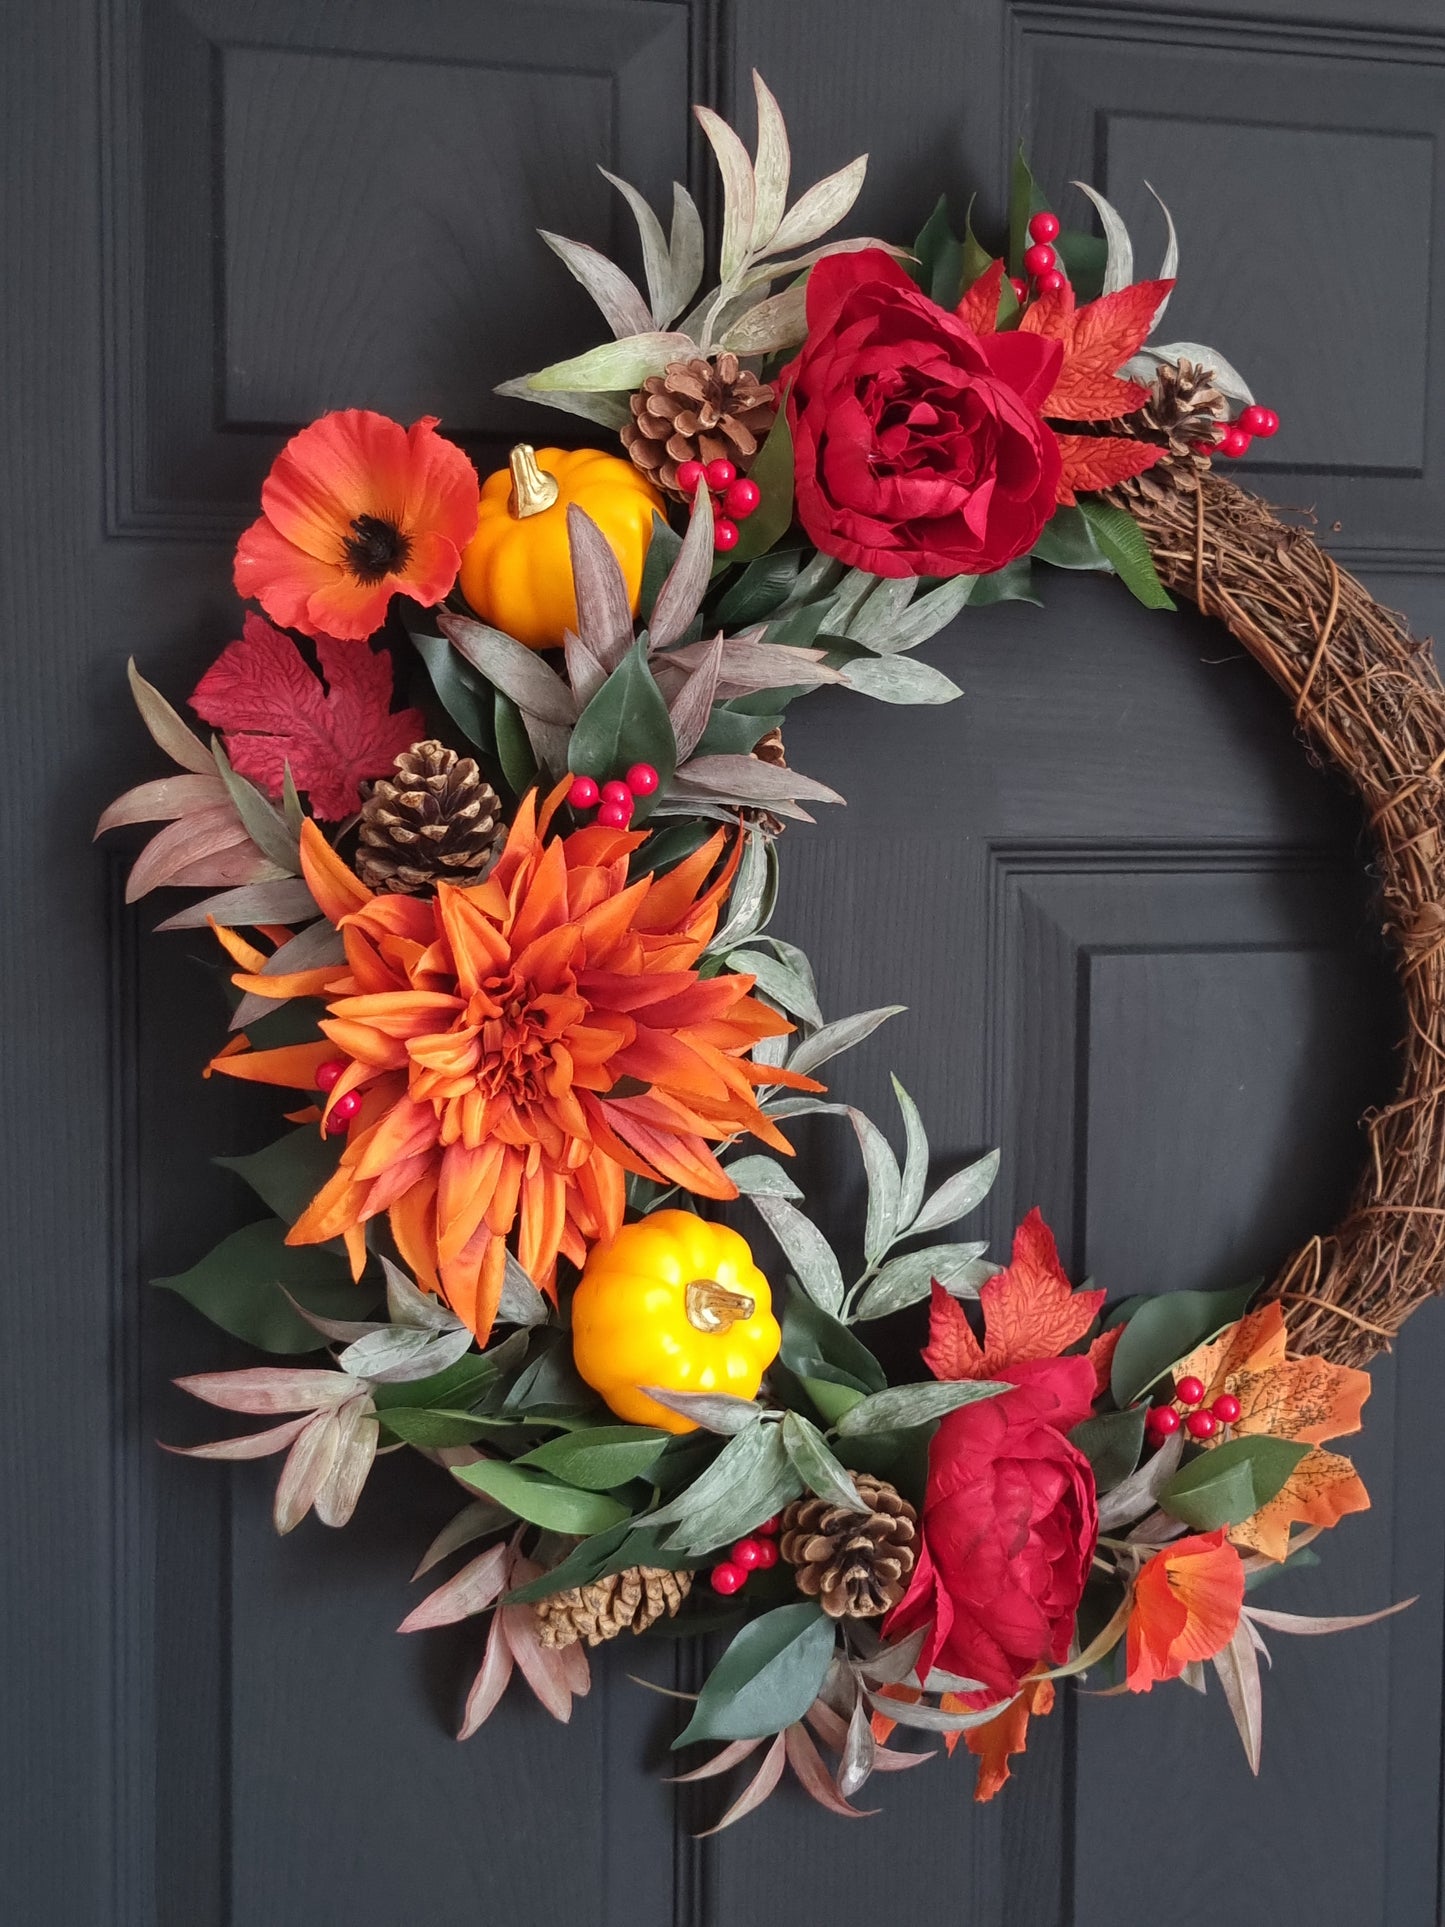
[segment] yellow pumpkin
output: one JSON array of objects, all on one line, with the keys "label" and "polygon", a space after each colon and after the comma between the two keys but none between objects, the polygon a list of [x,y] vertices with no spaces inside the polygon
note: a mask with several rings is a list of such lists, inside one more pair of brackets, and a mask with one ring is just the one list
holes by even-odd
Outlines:
[{"label": "yellow pumpkin", "polygon": [[573,1354],[578,1372],[622,1419],[679,1433],[695,1430],[694,1422],[645,1394],[644,1386],[685,1393],[720,1392],[749,1400],[758,1392],[763,1373],[779,1352],[782,1332],[772,1314],[769,1283],[755,1265],[747,1242],[737,1232],[680,1210],[663,1210],[623,1227],[611,1241],[592,1250],[572,1303]]},{"label": "yellow pumpkin", "polygon": [[630,462],[593,450],[534,449],[522,444],[512,451],[510,466],[489,476],[482,486],[476,531],[460,559],[460,585],[469,605],[482,620],[535,650],[561,646],[565,630],[578,627],[567,526],[567,507],[575,502],[599,527],[620,563],[632,610],[636,614],[654,514],[663,514],[663,498]]}]

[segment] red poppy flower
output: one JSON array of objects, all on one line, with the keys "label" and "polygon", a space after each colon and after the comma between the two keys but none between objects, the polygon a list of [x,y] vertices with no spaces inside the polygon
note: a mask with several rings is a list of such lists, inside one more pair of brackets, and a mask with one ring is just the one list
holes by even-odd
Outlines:
[{"label": "red poppy flower", "polygon": [[475,531],[479,496],[476,472],[462,451],[436,433],[436,417],[422,417],[410,429],[369,410],[346,410],[325,415],[292,437],[276,460],[261,490],[263,514],[241,537],[235,556],[234,582],[239,595],[257,600],[273,621],[313,637],[323,633],[347,641],[365,640],[382,625],[392,595],[401,592],[428,606],[443,600],[456,580],[461,551]]}]

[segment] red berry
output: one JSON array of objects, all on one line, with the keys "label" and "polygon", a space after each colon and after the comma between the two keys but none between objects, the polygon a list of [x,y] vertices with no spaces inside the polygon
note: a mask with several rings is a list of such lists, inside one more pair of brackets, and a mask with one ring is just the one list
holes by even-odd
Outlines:
[{"label": "red berry", "polygon": [[1215,1400],[1211,1408],[1213,1415],[1223,1424],[1233,1424],[1239,1417],[1242,1409],[1239,1399],[1232,1394],[1224,1393]]},{"label": "red berry", "polygon": [[1026,279],[1020,276],[1009,276],[1009,282],[1017,301],[1021,304],[1026,301],[1028,293],[1028,285]]},{"label": "red berry", "polygon": [[734,464],[724,459],[720,458],[709,462],[704,470],[709,489],[715,492],[729,488],[737,478],[737,472]]},{"label": "red berry", "polygon": [[1187,1431],[1193,1439],[1202,1440],[1211,1437],[1218,1428],[1218,1421],[1211,1413],[1204,1411],[1196,1411],[1189,1414],[1185,1422]]},{"label": "red berry", "polygon": [[1237,425],[1251,436],[1267,433],[1265,425],[1268,419],[1268,411],[1257,404],[1251,404],[1244,409],[1238,418]]},{"label": "red berry", "polygon": [[632,791],[625,781],[614,779],[603,784],[601,791],[601,798],[603,802],[616,804],[630,809],[632,804]]},{"label": "red berry", "polygon": [[763,1557],[763,1542],[753,1538],[744,1538],[733,1546],[730,1556],[731,1562],[747,1571],[751,1571],[761,1565]]},{"label": "red berry", "polygon": [[728,516],[738,520],[745,519],[755,511],[761,499],[761,492],[754,482],[746,478],[741,478],[734,481],[726,490],[722,505]]},{"label": "red berry", "polygon": [[1173,1405],[1151,1408],[1149,1416],[1150,1427],[1162,1438],[1169,1436],[1178,1431],[1181,1423],[1180,1415]]},{"label": "red berry", "polygon": [[327,1134],[336,1135],[344,1132],[360,1110],[362,1100],[359,1091],[350,1090],[334,1100],[330,1107],[327,1120]]},{"label": "red berry", "polygon": [[690,497],[695,495],[699,483],[703,481],[705,474],[704,465],[696,460],[688,460],[679,465],[677,472],[677,488]]},{"label": "red berry", "polygon": [[1236,458],[1243,455],[1250,446],[1252,438],[1250,434],[1236,423],[1228,428],[1217,445],[1217,452],[1229,457]]},{"label": "red berry", "polygon": [[659,773],[652,765],[645,763],[636,763],[627,770],[625,780],[628,791],[634,796],[646,796],[654,794],[659,786]]},{"label": "red berry", "polygon": [[1059,291],[1065,284],[1065,275],[1057,269],[1050,269],[1039,276],[1037,280],[1037,289],[1040,294],[1049,294]]},{"label": "red berry", "polygon": [[332,1090],[346,1069],[346,1060],[338,1058],[320,1063],[314,1074],[314,1087],[324,1093]]},{"label": "red berry", "polygon": [[1175,1389],[1179,1402],[1187,1406],[1197,1406],[1202,1402],[1207,1388],[1202,1380],[1193,1375],[1178,1379]]},{"label": "red berry", "polygon": [[1023,267],[1030,276],[1039,276],[1055,267],[1056,257],[1054,249],[1045,242],[1037,242],[1023,254]]},{"label": "red berry", "polygon": [[595,821],[598,826],[625,830],[631,819],[631,808],[608,802],[602,804],[598,810]]},{"label": "red berry", "polygon": [[780,1519],[777,1515],[761,1523],[756,1529],[757,1534],[768,1536],[776,1536],[780,1529]]},{"label": "red berry", "polygon": [[735,522],[726,518],[719,518],[716,522],[714,532],[715,548],[720,551],[727,551],[735,548],[740,538],[740,532]]},{"label": "red berry", "polygon": [[723,1595],[731,1595],[740,1590],[746,1582],[747,1572],[744,1567],[731,1561],[723,1561],[713,1568],[710,1575],[710,1582],[715,1591]]},{"label": "red berry", "polygon": [[1028,232],[1031,240],[1037,243],[1048,243],[1054,241],[1060,232],[1060,223],[1057,215],[1047,211],[1040,211],[1032,216],[1028,225]]},{"label": "red berry", "polygon": [[1264,409],[1264,414],[1266,418],[1265,424],[1261,426],[1254,432],[1260,437],[1269,438],[1279,431],[1280,422],[1278,414],[1271,409]]},{"label": "red berry", "polygon": [[777,1564],[779,1556],[778,1546],[772,1539],[763,1538],[754,1542],[758,1549],[757,1570],[769,1570]]},{"label": "red berry", "polygon": [[575,810],[584,810],[593,808],[599,801],[599,789],[595,780],[588,776],[580,775],[574,778],[568,793],[568,803]]}]

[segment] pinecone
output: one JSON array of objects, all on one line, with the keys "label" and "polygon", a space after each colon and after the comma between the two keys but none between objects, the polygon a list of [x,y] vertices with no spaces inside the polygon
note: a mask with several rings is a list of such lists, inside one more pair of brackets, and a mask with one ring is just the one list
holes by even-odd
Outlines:
[{"label": "pinecone", "polygon": [[917,1515],[912,1505],[889,1483],[867,1474],[854,1474],[854,1483],[868,1510],[863,1515],[814,1496],[793,1501],[782,1513],[779,1544],[782,1557],[794,1566],[797,1588],[805,1595],[818,1598],[826,1614],[832,1618],[881,1616],[901,1600],[914,1565]]},{"label": "pinecone", "polygon": [[765,733],[754,746],[751,753],[755,759],[779,768],[787,768],[782,732],[780,727],[774,727]]},{"label": "pinecone", "polygon": [[1171,490],[1194,488],[1197,477],[1209,471],[1212,464],[1207,448],[1215,442],[1228,412],[1227,398],[1213,384],[1213,371],[1182,358],[1178,364],[1161,363],[1147,402],[1137,412],[1111,425],[1111,431],[1164,445],[1165,454],[1150,470],[1119,483],[1109,492],[1126,504],[1130,498],[1162,502]]},{"label": "pinecone", "polygon": [[674,1616],[692,1587],[692,1571],[637,1567],[547,1596],[536,1605],[540,1642],[544,1647],[562,1648],[582,1640],[594,1647],[630,1628],[637,1635],[665,1615]]},{"label": "pinecone", "polygon": [[418,742],[395,758],[395,778],[383,778],[365,787],[355,868],[360,878],[372,891],[420,895],[432,893],[440,879],[466,885],[483,880],[506,838],[498,795],[481,775],[474,759],[462,758],[437,740]]},{"label": "pinecone", "polygon": [[670,362],[661,375],[649,376],[630,401],[633,418],[619,431],[630,458],[642,473],[670,493],[682,497],[677,481],[678,465],[689,460],[727,459],[744,472],[776,419],[775,389],[740,367],[737,355],[723,352],[711,361],[699,357]]}]

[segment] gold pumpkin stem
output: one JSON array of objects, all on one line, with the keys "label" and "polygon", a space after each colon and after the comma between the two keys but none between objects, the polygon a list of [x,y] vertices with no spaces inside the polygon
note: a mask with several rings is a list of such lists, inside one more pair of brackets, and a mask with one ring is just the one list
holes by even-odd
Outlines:
[{"label": "gold pumpkin stem", "polygon": [[687,1318],[697,1331],[709,1334],[724,1332],[734,1324],[752,1318],[756,1309],[753,1297],[727,1287],[712,1279],[696,1279],[685,1286],[685,1308]]},{"label": "gold pumpkin stem", "polygon": [[555,503],[561,489],[556,478],[539,467],[534,450],[530,445],[521,444],[513,448],[509,458],[512,486],[508,501],[509,514],[518,519],[524,519],[544,511]]}]

